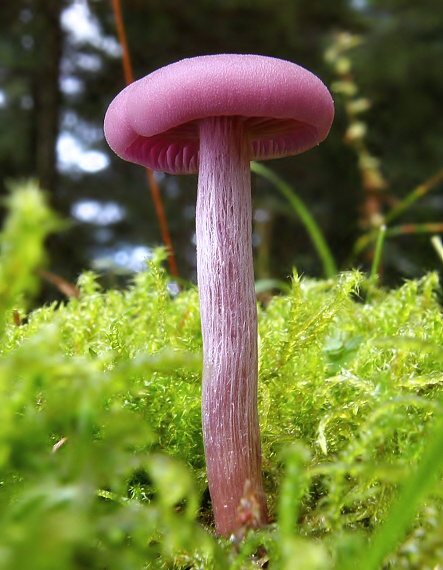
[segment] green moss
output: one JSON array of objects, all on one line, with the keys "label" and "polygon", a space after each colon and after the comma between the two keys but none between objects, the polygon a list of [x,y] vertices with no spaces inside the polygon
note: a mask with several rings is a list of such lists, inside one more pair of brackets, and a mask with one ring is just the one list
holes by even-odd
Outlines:
[{"label": "green moss", "polygon": [[[43,239],[56,225],[40,194],[32,184],[14,190],[9,201],[10,216],[1,240],[0,274],[2,314],[0,366],[0,569],[240,568],[257,567],[268,557],[273,568],[293,568],[295,558],[304,570],[356,567],[376,570],[386,558],[385,567],[432,569],[441,557],[442,494],[436,483],[440,481],[442,432],[437,421],[442,414],[443,364],[443,327],[437,275],[430,274],[390,291],[377,288],[372,280],[357,272],[347,272],[325,282],[294,277],[289,292],[259,307],[259,396],[265,479],[274,523],[236,545],[214,538],[211,528],[211,510],[204,498],[206,487],[200,415],[201,339],[197,290],[191,286],[173,297],[168,291],[169,278],[162,266],[162,251],[125,291],[102,291],[94,274],[85,272],[79,280],[80,297],[26,313],[26,302],[36,289],[35,269],[44,261]],[[31,206],[36,216],[26,214]],[[25,251],[22,264],[16,260]]]}]

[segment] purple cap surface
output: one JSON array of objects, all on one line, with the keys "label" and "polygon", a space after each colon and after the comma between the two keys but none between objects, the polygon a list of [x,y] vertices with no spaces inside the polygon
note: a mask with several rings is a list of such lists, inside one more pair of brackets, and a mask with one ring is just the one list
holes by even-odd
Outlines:
[{"label": "purple cap surface", "polygon": [[294,63],[266,56],[252,55],[222,54],[185,59],[162,68],[128,86],[110,104],[105,119],[105,136],[110,147],[122,158],[154,170],[177,174],[191,173],[198,171],[199,137],[199,121],[212,116],[234,116],[245,122],[251,143],[251,159],[264,160],[298,154],[320,143],[328,134],[334,115],[333,100],[326,86],[312,73]]}]

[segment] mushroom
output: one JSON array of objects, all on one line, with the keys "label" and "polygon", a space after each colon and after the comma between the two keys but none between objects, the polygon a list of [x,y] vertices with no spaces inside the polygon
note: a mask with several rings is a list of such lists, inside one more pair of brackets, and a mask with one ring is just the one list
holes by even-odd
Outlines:
[{"label": "mushroom", "polygon": [[[257,398],[258,366],[257,316],[251,236],[252,216],[250,170],[250,159],[262,160],[298,154],[320,143],[328,134],[334,115],[333,101],[326,87],[314,74],[291,62],[259,55],[220,54],[184,59],[160,69],[128,86],[111,102],[105,118],[105,134],[108,144],[121,158],[156,170],[174,174],[198,173],[198,191],[196,215],[197,274],[200,299],[203,346],[202,420],[208,483],[213,507],[216,530],[223,537],[240,532],[245,525],[256,529],[267,523],[267,508],[261,472],[262,463]],[[245,506],[252,506],[245,517]]]}]

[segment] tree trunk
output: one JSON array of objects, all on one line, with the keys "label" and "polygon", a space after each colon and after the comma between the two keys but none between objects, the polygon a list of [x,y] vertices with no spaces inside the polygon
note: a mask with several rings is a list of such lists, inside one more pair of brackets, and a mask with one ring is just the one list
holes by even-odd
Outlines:
[{"label": "tree trunk", "polygon": [[36,175],[42,187],[49,192],[54,206],[56,206],[57,164],[56,145],[59,132],[59,113],[61,101],[59,82],[63,42],[60,18],[63,5],[62,0],[34,0],[34,10],[35,26],[34,47],[36,58],[33,80],[33,96],[35,108],[35,130],[33,143],[34,149]]}]

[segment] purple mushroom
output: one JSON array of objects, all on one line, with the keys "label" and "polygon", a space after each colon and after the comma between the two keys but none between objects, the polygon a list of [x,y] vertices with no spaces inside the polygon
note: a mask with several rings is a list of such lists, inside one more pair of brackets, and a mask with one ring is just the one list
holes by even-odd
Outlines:
[{"label": "purple mushroom", "polygon": [[121,158],[156,170],[174,174],[199,173],[196,217],[197,268],[204,356],[203,371],[202,418],[208,481],[217,532],[225,537],[237,532],[244,525],[257,528],[267,523],[267,508],[261,473],[262,462],[257,401],[258,364],[257,345],[257,315],[251,237],[252,220],[250,162],[299,154],[320,143],[328,134],[334,115],[333,101],[325,85],[312,73],[288,61],[257,55],[224,54],[186,59],[162,68],[128,86],[111,103],[105,118],[105,135],[110,146]]}]

